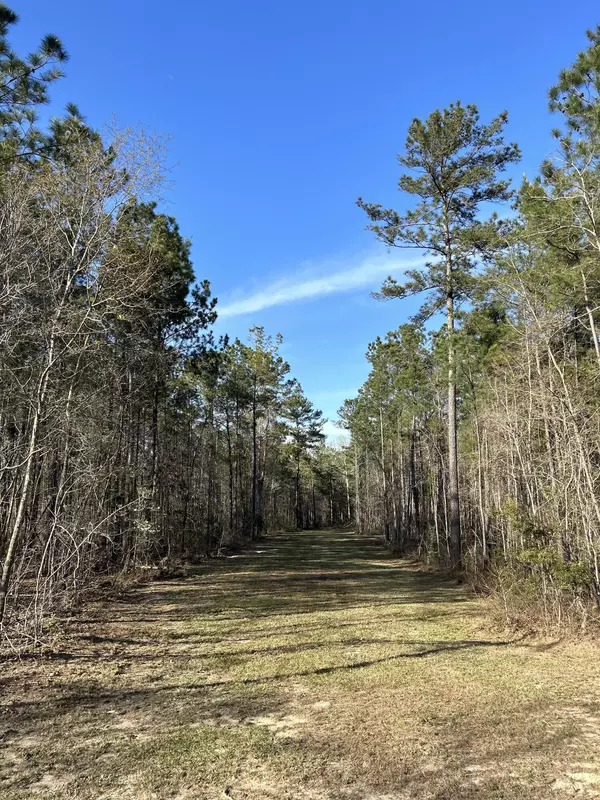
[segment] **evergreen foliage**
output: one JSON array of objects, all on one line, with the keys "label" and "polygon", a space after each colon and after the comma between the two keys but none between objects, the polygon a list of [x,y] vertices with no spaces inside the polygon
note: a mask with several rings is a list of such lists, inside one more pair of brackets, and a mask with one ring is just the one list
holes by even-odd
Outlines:
[{"label": "evergreen foliage", "polygon": [[276,529],[350,522],[349,488],[338,467],[342,455],[322,448],[322,418],[288,374],[291,369],[279,353],[282,337],[270,338],[262,328],[251,329],[249,342],[215,341],[211,329],[218,311],[208,281],[195,279],[190,242],[181,235],[177,222],[148,197],[158,190],[160,143],[118,131],[109,141],[89,126],[73,104],[43,132],[37,125],[37,114],[68,55],[57,38],[48,35],[34,54],[21,59],[9,46],[8,34],[18,17],[4,6],[0,6],[0,296],[0,560],[0,625],[9,639],[21,634],[34,644],[42,639],[48,613],[73,602],[97,575],[222,554]]},{"label": "evergreen foliage", "polygon": [[376,297],[390,299],[424,294],[416,317],[368,345],[369,378],[338,412],[349,442],[336,448],[325,445],[322,414],[306,396],[281,353],[282,340],[256,325],[245,340],[213,337],[218,308],[209,283],[195,274],[190,243],[154,200],[160,187],[160,142],[119,131],[109,137],[90,127],[76,106],[41,127],[37,117],[68,56],[59,39],[49,34],[31,55],[19,56],[8,42],[17,14],[0,4],[0,626],[5,637],[40,643],[49,613],[72,604],[98,576],[223,555],[277,530],[354,524],[360,532],[380,534],[390,548],[468,572],[477,583],[500,590],[509,616],[525,596],[548,624],[585,623],[600,604],[600,409],[597,392],[600,366],[600,27],[588,33],[589,45],[550,89],[549,105],[562,121],[555,132],[557,152],[514,196],[505,171],[519,159],[518,145],[505,143],[506,112],[483,124],[476,106],[457,103],[411,123],[402,156],[399,188],[413,205],[403,213],[358,199],[378,240],[388,247],[412,248],[424,254],[424,265],[399,282],[390,275]]}]

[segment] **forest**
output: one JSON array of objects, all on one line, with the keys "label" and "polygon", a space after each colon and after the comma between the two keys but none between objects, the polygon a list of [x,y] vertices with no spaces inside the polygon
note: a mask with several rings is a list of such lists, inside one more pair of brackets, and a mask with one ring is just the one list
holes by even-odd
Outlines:
[{"label": "forest", "polygon": [[11,49],[9,37],[17,18],[13,11],[0,6],[1,334],[0,548],[2,555],[0,618],[3,632],[35,645],[40,640],[46,616],[75,602],[97,577],[225,553],[275,530],[349,523],[352,515],[347,456],[323,447],[322,420],[279,352],[282,339],[254,326],[245,342],[222,337],[216,342],[211,331],[218,310],[208,282],[195,277],[188,240],[182,235],[174,218],[159,211],[156,199],[166,178],[164,138],[131,129],[92,130],[74,104],[44,129],[38,123],[39,108],[48,102],[51,85],[62,76],[67,53],[59,39],[47,35],[36,52],[23,59]]},{"label": "forest", "polygon": [[[152,0],[82,4],[59,0],[22,17],[0,2],[0,795],[5,800],[592,800],[600,796],[600,28],[579,29],[583,10],[509,0],[502,8],[434,1],[426,7],[387,2],[374,9],[362,1],[183,3],[168,10]],[[128,121],[142,108],[147,124],[124,126],[103,116],[118,105]],[[472,88],[479,105],[452,99]],[[163,117],[174,138],[151,131]],[[48,20],[64,30],[43,37]]]},{"label": "forest", "polygon": [[544,625],[584,627],[600,608],[599,538],[600,534],[599,427],[600,346],[598,318],[600,303],[600,27],[588,33],[589,45],[561,75],[549,92],[549,108],[557,117],[555,156],[541,164],[538,176],[512,189],[504,171],[521,158],[518,144],[504,142],[505,111],[485,125],[475,106],[457,104],[412,123],[399,162],[402,172],[398,187],[413,203],[406,214],[358,199],[378,240],[387,246],[413,248],[428,253],[428,263],[399,282],[389,276],[376,296],[380,301],[417,295],[424,300],[415,318],[368,345],[369,376],[356,398],[348,399],[340,413],[352,437],[355,471],[355,514],[358,530],[378,530],[398,552],[415,549],[424,557],[465,571],[478,587],[500,594],[512,622],[536,619]]},{"label": "forest", "polygon": [[0,553],[0,622],[5,640],[32,648],[43,642],[46,623],[57,611],[72,608],[100,578],[229,554],[278,531],[354,526],[360,534],[381,536],[393,554],[410,555],[465,576],[478,590],[500,596],[511,621],[534,614],[543,626],[592,624],[600,606],[600,338],[600,28],[588,33],[589,44],[561,74],[548,95],[556,120],[556,157],[541,164],[538,176],[513,187],[505,172],[520,161],[519,145],[505,141],[506,111],[484,123],[476,107],[458,102],[411,124],[399,161],[403,213],[359,199],[370,229],[384,248],[411,248],[424,255],[424,266],[383,284],[377,301],[422,296],[419,314],[367,346],[370,374],[358,393],[340,408],[340,427],[349,437],[336,447],[325,443],[322,414],[305,395],[280,352],[282,337],[255,325],[243,341],[212,333],[219,307],[209,285],[193,268],[190,244],[174,218],[160,211],[166,147],[163,138],[135,129],[92,129],[76,106],[41,123],[53,84],[62,78],[68,55],[59,38],[48,35],[28,57],[13,51],[10,40],[17,14],[0,6]]}]

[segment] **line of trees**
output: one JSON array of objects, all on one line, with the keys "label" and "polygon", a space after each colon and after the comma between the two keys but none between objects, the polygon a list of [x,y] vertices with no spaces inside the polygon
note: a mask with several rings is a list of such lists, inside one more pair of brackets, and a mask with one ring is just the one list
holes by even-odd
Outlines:
[{"label": "line of trees", "polygon": [[[512,614],[536,606],[551,624],[569,618],[584,623],[591,608],[600,606],[600,342],[598,332],[600,301],[600,28],[588,33],[589,44],[550,92],[550,108],[560,116],[562,125],[555,133],[557,156],[541,165],[540,175],[513,193],[502,172],[520,157],[517,145],[504,143],[505,112],[488,124],[481,124],[477,107],[457,104],[412,123],[400,163],[405,169],[398,187],[417,202],[405,215],[359,200],[378,239],[391,247],[413,247],[424,253],[424,268],[411,272],[401,285],[389,277],[378,296],[383,299],[423,295],[426,301],[412,320],[369,346],[370,375],[356,398],[347,401],[340,413],[352,439],[357,524],[360,530],[380,531],[397,550],[418,549],[428,557],[494,580]],[[514,201],[502,218],[491,206]],[[443,312],[446,320],[439,330],[435,324]]]},{"label": "line of trees", "polygon": [[247,342],[214,339],[210,329],[216,318],[216,302],[206,281],[195,280],[188,243],[173,218],[161,213],[156,203],[162,177],[162,141],[133,131],[92,130],[74,105],[42,131],[36,115],[68,56],[57,37],[46,36],[37,52],[23,59],[11,49],[8,37],[17,15],[0,4],[0,622],[4,635],[39,641],[48,612],[72,602],[100,574],[131,570],[166,559],[202,557],[234,548],[273,529],[336,524],[350,521],[348,477],[342,455],[323,447],[322,417],[305,396],[279,352],[281,341],[254,327]]},{"label": "line of trees", "polygon": [[542,164],[539,176],[513,192],[505,171],[520,158],[518,145],[504,142],[506,112],[483,124],[476,106],[455,104],[410,125],[398,187],[415,203],[405,214],[358,199],[377,238],[389,247],[408,247],[424,253],[424,264],[399,283],[390,276],[377,296],[382,300],[424,296],[415,318],[368,346],[369,376],[356,397],[346,401],[339,415],[351,438],[347,447],[325,447],[322,415],[307,399],[280,352],[282,340],[255,326],[246,341],[213,338],[217,309],[208,282],[195,278],[188,241],[158,205],[164,164],[162,140],[133,131],[91,129],[74,104],[43,129],[36,116],[69,56],[56,36],[46,36],[37,51],[23,59],[10,48],[9,34],[17,15],[0,4],[0,627],[5,637],[40,640],[48,613],[75,600],[99,575],[127,571],[166,560],[219,554],[278,529],[353,524],[362,532],[379,532],[397,552],[413,550],[495,587],[511,615],[536,607],[548,623],[586,622],[592,609],[600,607],[600,138],[600,28],[588,34],[590,43],[550,91],[550,108],[561,118],[556,157]]}]

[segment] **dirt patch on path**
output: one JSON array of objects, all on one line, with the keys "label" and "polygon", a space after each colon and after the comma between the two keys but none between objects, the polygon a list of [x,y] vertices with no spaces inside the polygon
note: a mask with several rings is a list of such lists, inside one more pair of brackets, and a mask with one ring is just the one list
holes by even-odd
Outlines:
[{"label": "dirt patch on path", "polygon": [[3,664],[0,715],[0,796],[8,800],[74,800],[176,798],[183,800],[287,798],[295,800],[444,800],[600,797],[600,669],[597,649],[591,642],[544,648],[537,643],[489,632],[485,606],[462,589],[390,557],[377,543],[345,531],[286,534],[261,545],[258,552],[216,562],[176,580],[139,587],[110,606],[97,603],[69,625],[69,637],[63,651],[46,660]]}]

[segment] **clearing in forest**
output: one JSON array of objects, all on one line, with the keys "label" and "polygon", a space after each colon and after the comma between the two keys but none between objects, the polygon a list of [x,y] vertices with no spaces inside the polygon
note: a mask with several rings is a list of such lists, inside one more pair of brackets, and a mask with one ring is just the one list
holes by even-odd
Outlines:
[{"label": "clearing in forest", "polygon": [[177,580],[148,584],[111,603],[88,606],[81,618],[71,621],[64,650],[50,659],[4,663],[2,679],[0,795],[4,800],[121,798],[347,800],[514,798],[600,797],[600,667],[594,643],[554,644],[491,631],[484,601],[474,599],[462,588],[389,556],[376,541],[339,531],[283,534],[238,557],[212,561]]}]

